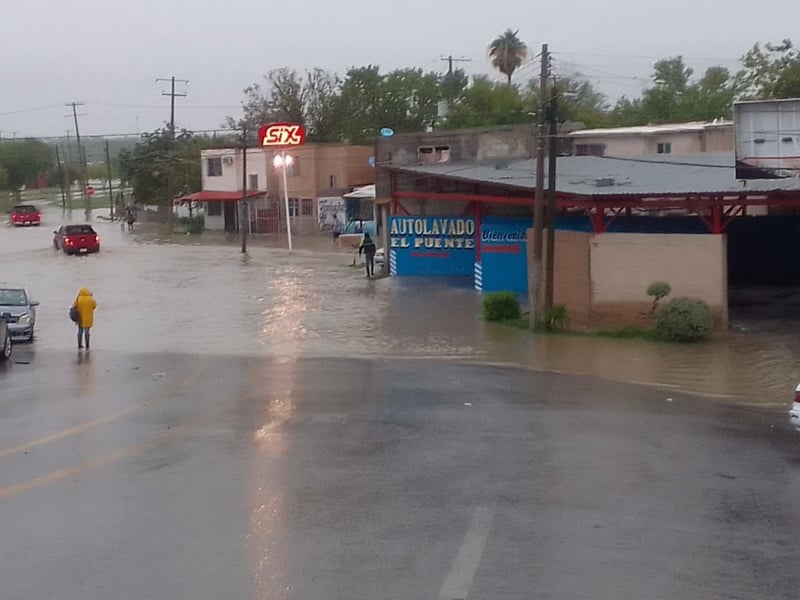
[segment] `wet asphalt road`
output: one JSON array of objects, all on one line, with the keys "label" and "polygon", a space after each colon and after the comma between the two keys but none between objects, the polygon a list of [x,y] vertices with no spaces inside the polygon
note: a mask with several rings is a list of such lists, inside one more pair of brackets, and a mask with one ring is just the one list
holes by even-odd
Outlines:
[{"label": "wet asphalt road", "polygon": [[0,524],[0,583],[3,599],[199,599],[600,598],[797,598],[800,542],[800,441],[781,414],[739,408],[597,379],[420,360],[292,359],[195,355],[92,353],[38,352],[31,362],[0,371]]},{"label": "wet asphalt road", "polygon": [[[295,252],[257,247],[244,260],[231,248],[188,243],[161,245],[98,222],[105,248],[98,256],[70,258],[51,251],[48,231],[0,229],[1,278],[28,283],[42,302],[36,343],[17,347],[14,363],[0,370],[0,599],[401,599],[796,598],[800,587],[800,436],[788,427],[784,404],[765,402],[757,409],[682,395],[673,390],[617,383],[595,378],[488,366],[488,361],[593,373],[624,363],[614,374],[657,384],[702,381],[704,391],[727,395],[738,387],[749,405],[760,382],[746,364],[781,365],[796,345],[766,346],[681,348],[550,337],[531,342],[526,333],[486,326],[477,316],[477,299],[467,288],[399,281],[365,282],[343,253]],[[94,288],[99,305],[92,353],[77,353],[65,309],[81,284]]]}]

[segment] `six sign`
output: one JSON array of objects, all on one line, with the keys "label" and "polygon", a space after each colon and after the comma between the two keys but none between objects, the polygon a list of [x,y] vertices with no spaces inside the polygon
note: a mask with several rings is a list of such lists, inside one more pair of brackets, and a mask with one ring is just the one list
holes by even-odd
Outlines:
[{"label": "six sign", "polygon": [[287,123],[276,123],[263,126],[259,129],[259,137],[260,145],[264,147],[286,147],[299,146],[305,144],[305,131],[302,125]]}]

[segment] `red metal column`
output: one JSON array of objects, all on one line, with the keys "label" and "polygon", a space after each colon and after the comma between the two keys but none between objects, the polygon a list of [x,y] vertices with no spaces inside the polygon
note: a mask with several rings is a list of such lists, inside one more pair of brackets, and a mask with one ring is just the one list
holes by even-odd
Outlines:
[{"label": "red metal column", "polygon": [[711,206],[712,215],[711,233],[717,235],[722,234],[724,230],[722,220],[722,215],[723,209],[721,204],[715,203]]},{"label": "red metal column", "polygon": [[592,215],[592,222],[594,233],[598,234],[605,232],[605,210],[602,206],[595,205],[593,214]]}]

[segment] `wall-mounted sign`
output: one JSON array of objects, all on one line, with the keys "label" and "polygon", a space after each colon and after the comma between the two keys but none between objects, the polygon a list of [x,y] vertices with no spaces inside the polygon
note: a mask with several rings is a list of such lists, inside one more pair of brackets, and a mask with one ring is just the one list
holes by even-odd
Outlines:
[{"label": "wall-mounted sign", "polygon": [[527,230],[532,227],[532,220],[521,218],[485,217],[481,225],[480,235],[481,245],[480,260],[475,262],[475,289],[485,292],[500,291],[527,292]]},{"label": "wall-mounted sign", "polygon": [[259,142],[262,147],[271,147],[275,148],[300,146],[304,144],[306,139],[305,130],[303,126],[299,124],[283,123],[276,123],[263,126],[259,129]]},{"label": "wall-mounted sign", "polygon": [[404,217],[397,216],[389,218],[388,226],[391,270],[393,275],[471,275],[474,269],[476,242],[476,226],[474,217]]},{"label": "wall-mounted sign", "polygon": [[383,127],[385,128],[380,129],[380,135],[383,137],[390,137],[394,136],[395,133],[393,129],[387,127]]}]

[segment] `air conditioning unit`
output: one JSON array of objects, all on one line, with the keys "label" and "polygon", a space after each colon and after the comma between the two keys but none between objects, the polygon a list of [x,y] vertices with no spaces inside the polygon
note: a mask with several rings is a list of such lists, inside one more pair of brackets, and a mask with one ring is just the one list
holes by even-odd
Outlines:
[{"label": "air conditioning unit", "polygon": [[233,165],[234,161],[233,157],[229,156],[225,156],[222,160],[223,165],[228,166],[229,166]]}]

